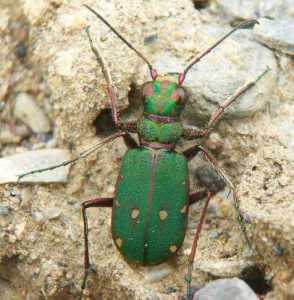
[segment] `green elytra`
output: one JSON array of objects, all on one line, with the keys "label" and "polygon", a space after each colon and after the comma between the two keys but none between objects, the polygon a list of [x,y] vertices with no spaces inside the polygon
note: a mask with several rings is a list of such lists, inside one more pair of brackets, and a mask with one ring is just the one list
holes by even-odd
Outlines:
[{"label": "green elytra", "polygon": [[[142,263],[146,265],[158,264],[166,260],[180,248],[184,240],[187,222],[189,184],[187,160],[184,155],[164,149],[155,149],[141,147],[127,151],[123,158],[113,206],[112,221],[112,235],[118,249],[128,261]],[[156,142],[164,144],[176,143],[182,133],[182,126],[179,120],[180,114],[184,106],[187,95],[183,88],[173,82],[156,80],[146,84],[143,89],[144,103],[144,113],[137,123],[137,127],[140,138],[150,142]],[[158,121],[153,121],[148,118],[150,114],[168,117],[174,117],[174,122],[166,123]]]}]

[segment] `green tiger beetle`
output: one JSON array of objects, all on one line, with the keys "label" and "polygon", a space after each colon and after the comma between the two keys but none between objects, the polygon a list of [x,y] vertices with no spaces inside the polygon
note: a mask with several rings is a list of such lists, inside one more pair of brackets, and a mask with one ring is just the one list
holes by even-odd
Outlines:
[{"label": "green tiger beetle", "polygon": [[[107,90],[112,112],[112,119],[117,132],[87,150],[74,159],[57,165],[29,172],[19,175],[18,180],[29,174],[41,172],[70,164],[92,153],[107,143],[122,136],[129,149],[123,157],[119,175],[117,181],[115,196],[111,198],[96,198],[82,203],[82,213],[84,225],[84,263],[85,271],[80,299],[82,299],[90,269],[88,241],[88,232],[87,209],[93,207],[112,207],[112,236],[117,249],[128,262],[135,262],[144,265],[153,265],[160,264],[176,254],[183,242],[186,233],[188,212],[189,206],[204,198],[204,205],[201,211],[188,261],[187,282],[187,299],[192,299],[191,287],[193,264],[195,257],[198,241],[208,204],[217,191],[209,188],[192,193],[189,188],[188,163],[200,152],[211,166],[229,187],[233,195],[234,206],[237,212],[238,220],[246,242],[250,245],[233,183],[228,178],[215,160],[203,145],[203,141],[207,138],[227,107],[254,85],[268,72],[268,68],[253,80],[246,83],[238,89],[220,105],[211,116],[205,128],[201,130],[195,127],[184,128],[180,120],[181,114],[189,97],[188,91],[183,85],[187,74],[192,67],[234,32],[238,29],[254,25],[258,21],[252,20],[243,22],[222,37],[209,48],[198,55],[178,76],[177,81],[160,76],[143,54],[136,49],[110,24],[98,13],[89,6],[84,5],[147,64],[150,72],[151,80],[145,83],[142,88],[142,96],[144,100],[144,111],[141,117],[136,121],[122,122],[118,113],[116,91],[106,64],[98,48],[94,46],[88,26],[86,30],[91,49],[102,71],[107,85]],[[191,140],[199,140],[196,144],[180,153],[174,150],[180,138]],[[137,133],[139,138],[139,145],[135,140],[130,133]]]}]

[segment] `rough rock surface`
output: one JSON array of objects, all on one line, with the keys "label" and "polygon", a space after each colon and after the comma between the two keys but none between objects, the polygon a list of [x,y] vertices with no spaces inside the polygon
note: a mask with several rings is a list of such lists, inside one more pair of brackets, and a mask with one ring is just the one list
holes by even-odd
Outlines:
[{"label": "rough rock surface", "polygon": [[[1,171],[0,178],[0,184],[15,182],[18,180],[18,175],[20,175],[31,171],[45,168],[50,167],[54,165],[60,164],[66,161],[70,160],[70,155],[67,150],[57,149],[41,149],[43,150],[30,151],[3,158],[0,159],[0,167]],[[39,182],[43,183],[58,182],[66,182],[69,169],[69,165],[58,168],[56,168],[47,172],[37,173],[26,176],[20,181],[25,182]]]},{"label": "rough rock surface", "polygon": [[230,19],[249,19],[262,17],[279,18],[287,16],[293,17],[294,15],[293,1],[291,0],[236,0],[215,0],[212,4],[213,8],[224,15]]},{"label": "rough rock surface", "polygon": [[203,288],[195,294],[193,300],[211,300],[215,299],[222,300],[259,300],[255,294],[248,286],[245,282],[237,278],[231,279],[223,279],[217,280],[208,284]]},{"label": "rough rock surface", "polygon": [[271,20],[263,18],[259,20],[259,25],[255,26],[254,30],[257,40],[271,48],[278,50],[286,54],[293,56],[294,54],[294,18],[284,18],[281,20]]},{"label": "rough rock surface", "polygon": [[[254,266],[266,273],[262,279],[271,287],[255,291],[266,299],[280,299],[293,295],[293,261],[292,186],[293,120],[294,112],[293,105],[294,67],[291,58],[274,48],[270,49],[254,39],[254,31],[247,29],[240,31],[222,44],[192,69],[187,78],[187,84],[192,93],[192,100],[185,112],[185,122],[204,126],[210,112],[242,83],[253,78],[268,65],[273,69],[250,92],[235,103],[210,137],[206,144],[236,184],[245,217],[252,242],[259,254],[252,256],[244,244],[236,220],[227,190],[214,197],[210,204],[197,251],[197,260],[193,273],[193,284],[199,287],[210,281],[230,272],[231,276],[242,276],[244,269]],[[88,11],[83,7],[84,1],[46,0],[38,1],[21,0],[0,2],[1,65],[0,72],[0,158],[37,149],[69,149],[73,156],[113,132],[107,110],[110,106],[106,94],[105,81],[90,49],[84,27],[89,25],[95,43],[99,45],[112,74],[117,90],[122,118],[135,118],[140,111],[141,103],[138,93],[139,85],[150,78],[143,62]],[[127,148],[120,138],[72,166],[68,183],[0,185],[0,294],[9,299],[76,299],[79,294],[83,273],[83,227],[80,208],[80,202],[97,197],[112,197],[120,161]],[[201,51],[230,28],[231,23],[252,16],[252,9],[245,17],[231,12],[234,6],[215,9],[221,1],[208,1],[204,9],[196,9],[191,0],[154,1],[98,1],[90,0],[86,3],[95,8],[158,67],[160,73],[182,70],[193,56]],[[122,259],[111,240],[109,209],[89,209],[91,263],[97,272],[90,275],[87,292],[89,299],[177,299],[185,293],[185,277],[187,270],[187,260],[198,220],[201,203],[192,208],[185,243],[175,259],[160,266],[148,268],[129,264]],[[50,120],[52,132],[32,133],[25,123],[14,117],[15,98],[22,93],[27,93]],[[281,5],[275,1],[268,1],[267,15],[275,17],[285,11],[291,17],[291,9],[284,10],[285,0]],[[194,173],[200,159],[196,159],[191,164],[191,188],[195,188]],[[251,276],[247,282],[257,281]],[[216,269],[210,268],[215,260]],[[11,189],[15,196],[10,196]]]}]

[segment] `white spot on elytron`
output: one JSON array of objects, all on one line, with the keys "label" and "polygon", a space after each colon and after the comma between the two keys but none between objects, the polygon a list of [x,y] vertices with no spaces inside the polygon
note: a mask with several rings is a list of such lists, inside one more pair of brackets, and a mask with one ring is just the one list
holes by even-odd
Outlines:
[{"label": "white spot on elytron", "polygon": [[131,215],[132,219],[136,219],[139,215],[140,212],[139,209],[135,208],[133,209],[132,210]]},{"label": "white spot on elytron", "polygon": [[145,243],[144,246],[146,249],[148,247],[148,243]]},{"label": "white spot on elytron", "polygon": [[169,249],[172,253],[176,252],[177,248],[177,246],[175,245],[171,245],[169,248]]},{"label": "white spot on elytron", "polygon": [[116,200],[115,202],[115,206],[118,207],[120,207],[120,203]]},{"label": "white spot on elytron", "polygon": [[184,214],[185,212],[186,214],[186,205],[184,205],[182,209],[179,211]]},{"label": "white spot on elytron", "polygon": [[163,210],[160,210],[159,215],[160,220],[165,220],[166,219],[168,215],[167,211]]},{"label": "white spot on elytron", "polygon": [[116,242],[117,246],[120,248],[121,247],[123,242],[122,239],[118,238],[117,237]]}]

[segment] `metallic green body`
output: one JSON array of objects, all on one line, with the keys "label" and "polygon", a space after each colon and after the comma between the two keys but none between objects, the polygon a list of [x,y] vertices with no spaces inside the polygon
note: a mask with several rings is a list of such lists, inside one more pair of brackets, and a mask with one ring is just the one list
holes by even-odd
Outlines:
[{"label": "metallic green body", "polygon": [[173,151],[157,150],[142,147],[140,148],[128,151],[123,158],[113,206],[112,223],[112,232],[113,238],[117,247],[122,254],[128,261],[139,262],[145,264],[158,264],[166,260],[178,250],[184,240],[187,222],[188,197],[189,187],[187,162],[184,156]]},{"label": "metallic green body", "polygon": [[[145,84],[143,88],[144,106],[144,113],[137,123],[137,131],[141,141],[144,141],[144,146],[128,151],[123,158],[116,189],[116,195],[113,202],[112,225],[112,235],[117,248],[128,261],[137,262],[147,265],[158,264],[165,261],[177,251],[181,246],[185,236],[187,220],[189,186],[187,161],[184,156],[173,151],[173,147],[182,135],[182,125],[179,120],[180,114],[184,106],[187,95],[185,90],[174,82],[154,80]],[[171,148],[165,148],[166,144]],[[153,149],[156,144],[157,150]]]},{"label": "metallic green body", "polygon": [[137,130],[140,137],[147,141],[152,142],[157,142],[169,144],[170,143],[176,143],[180,137],[181,137],[183,128],[182,129],[182,124],[179,122],[168,123],[168,124],[162,123],[164,124],[157,123],[146,118],[147,117],[143,117],[138,120],[137,125]]}]

